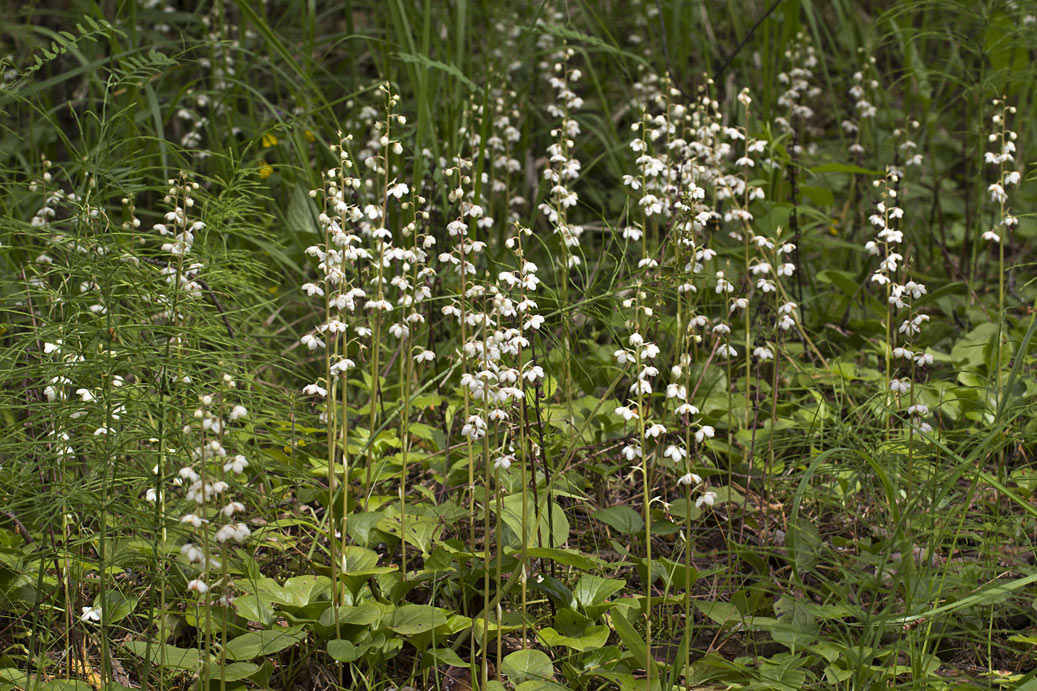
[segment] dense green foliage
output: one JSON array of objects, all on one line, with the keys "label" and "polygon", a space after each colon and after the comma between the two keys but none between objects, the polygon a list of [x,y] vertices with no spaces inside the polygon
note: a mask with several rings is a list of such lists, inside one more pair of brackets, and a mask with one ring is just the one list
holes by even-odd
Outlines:
[{"label": "dense green foliage", "polygon": [[0,688],[728,689],[1037,688],[1037,427],[1034,137],[1037,7],[1024,0],[752,1],[317,2],[225,0],[194,6],[156,1],[7,3],[0,38],[0,415]]}]

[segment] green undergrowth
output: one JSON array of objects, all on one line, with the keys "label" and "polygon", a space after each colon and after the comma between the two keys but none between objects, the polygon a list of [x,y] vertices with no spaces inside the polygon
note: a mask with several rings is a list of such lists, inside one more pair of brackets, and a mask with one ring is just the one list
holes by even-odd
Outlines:
[{"label": "green undergrowth", "polygon": [[680,2],[320,2],[31,3],[0,17],[0,353],[0,689],[727,689],[1036,689],[1037,431],[1034,114],[1037,9],[1027,2]]}]

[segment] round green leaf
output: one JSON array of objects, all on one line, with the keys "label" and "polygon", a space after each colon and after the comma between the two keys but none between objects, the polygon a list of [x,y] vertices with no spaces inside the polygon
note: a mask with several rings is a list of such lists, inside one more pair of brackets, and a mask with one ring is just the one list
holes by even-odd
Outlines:
[{"label": "round green leaf", "polygon": [[554,673],[550,658],[542,651],[530,649],[515,651],[504,658],[501,664],[502,671],[512,683],[517,684],[527,680],[544,681],[550,680]]}]

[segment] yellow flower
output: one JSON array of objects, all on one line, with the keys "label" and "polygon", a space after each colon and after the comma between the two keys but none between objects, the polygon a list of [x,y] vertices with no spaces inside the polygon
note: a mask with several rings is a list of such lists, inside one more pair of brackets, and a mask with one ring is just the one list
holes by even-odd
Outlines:
[{"label": "yellow flower", "polygon": [[275,146],[278,142],[278,141],[275,135],[271,133],[263,134],[262,141],[262,146],[265,148],[269,148]]},{"label": "yellow flower", "polygon": [[266,179],[270,177],[274,172],[272,166],[265,162],[259,169],[259,173],[260,179]]},{"label": "yellow flower", "polygon": [[307,129],[303,133],[306,140],[312,143],[316,140],[315,136],[311,130]]}]

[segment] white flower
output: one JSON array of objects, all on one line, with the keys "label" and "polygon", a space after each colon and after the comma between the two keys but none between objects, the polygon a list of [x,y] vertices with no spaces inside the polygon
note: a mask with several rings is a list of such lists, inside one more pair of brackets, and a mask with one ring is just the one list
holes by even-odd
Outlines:
[{"label": "white flower", "polygon": [[652,438],[656,438],[668,432],[664,424],[656,423],[647,428],[645,432],[646,437]]},{"label": "white flower", "polygon": [[524,330],[532,328],[530,329],[538,330],[545,320],[544,316],[537,315],[533,315],[524,323],[523,328]]},{"label": "white flower", "polygon": [[620,406],[615,409],[614,412],[617,415],[624,418],[624,420],[628,422],[633,419],[637,419],[638,417],[637,413],[628,406]]},{"label": "white flower", "polygon": [[523,378],[531,383],[535,383],[535,381],[544,377],[544,371],[542,367],[538,365],[533,366],[528,368],[526,372],[523,374]]},{"label": "white flower", "polygon": [[682,401],[686,399],[687,392],[685,386],[671,383],[667,385],[666,394],[667,398],[677,398]]},{"label": "white flower", "polygon": [[996,203],[1004,203],[1007,199],[1007,195],[1001,184],[997,183],[994,183],[988,186],[988,191],[991,195],[991,199]]},{"label": "white flower", "polygon": [[514,457],[510,455],[505,455],[496,459],[494,463],[494,468],[500,470],[508,470],[514,461]]},{"label": "white flower", "polygon": [[193,579],[188,583],[187,588],[192,591],[196,592],[200,595],[203,595],[208,592],[209,588],[207,584],[203,581],[199,579]]},{"label": "white flower", "polygon": [[485,431],[486,423],[479,415],[472,415],[468,418],[468,422],[462,428],[462,435],[473,441],[480,439],[485,435]]},{"label": "white flower", "polygon": [[717,349],[717,355],[722,358],[725,357],[737,357],[738,353],[736,349],[728,344],[725,343],[720,345]]},{"label": "white flower", "polygon": [[632,444],[624,447],[622,451],[623,456],[628,461],[632,461],[642,456],[642,450],[640,446],[636,444]]},{"label": "white flower", "polygon": [[712,491],[706,491],[701,496],[696,499],[696,508],[701,508],[703,504],[711,507],[713,507],[717,498],[717,494]]},{"label": "white flower", "polygon": [[670,458],[676,463],[678,463],[686,457],[687,453],[684,448],[676,445],[670,445],[664,450],[663,457]]},{"label": "white flower", "polygon": [[413,357],[415,362],[419,363],[424,362],[431,362],[435,359],[435,354],[433,351],[422,348],[420,348]]},{"label": "white flower", "polygon": [[700,484],[702,481],[701,477],[693,473],[689,472],[681,476],[678,480],[678,486],[685,485],[689,486]]},{"label": "white flower", "polygon": [[209,522],[193,513],[183,515],[179,520],[183,524],[189,524],[196,528],[200,528],[203,524]]},{"label": "white flower", "polygon": [[635,383],[630,386],[630,391],[636,395],[639,394],[652,394],[652,387],[650,382],[644,379],[638,379]]},{"label": "white flower", "polygon": [[753,350],[753,355],[761,360],[765,361],[770,360],[774,357],[772,352],[769,348],[765,347],[758,347]]},{"label": "white flower", "polygon": [[240,512],[245,510],[245,506],[240,502],[234,501],[229,503],[221,509],[220,513],[227,517],[232,517],[235,513]]},{"label": "white flower", "polygon": [[675,409],[675,414],[679,416],[686,415],[696,415],[700,412],[697,407],[688,403],[684,403]]},{"label": "white flower", "polygon": [[714,438],[715,434],[715,429],[711,426],[702,426],[695,432],[695,439],[697,443],[702,443],[707,438]]},{"label": "white flower", "polygon": [[319,286],[313,283],[306,283],[302,285],[302,290],[308,294],[311,297],[315,295],[321,296],[325,296],[324,290]]},{"label": "white flower", "polygon": [[232,472],[236,474],[242,474],[249,464],[244,455],[239,454],[223,465],[224,472]]},{"label": "white flower", "polygon": [[100,622],[102,617],[102,609],[98,606],[83,606],[81,609],[82,613],[80,619],[85,622]]},{"label": "white flower", "polygon": [[181,555],[185,557],[189,563],[194,563],[202,561],[204,558],[204,552],[192,543],[186,543],[180,548]]},{"label": "white flower", "polygon": [[307,395],[318,395],[323,398],[327,396],[327,390],[317,384],[308,384],[303,389],[303,393]]},{"label": "white flower", "polygon": [[228,415],[229,420],[234,421],[244,418],[248,416],[247,410],[244,406],[240,405],[235,405],[232,409]]}]

